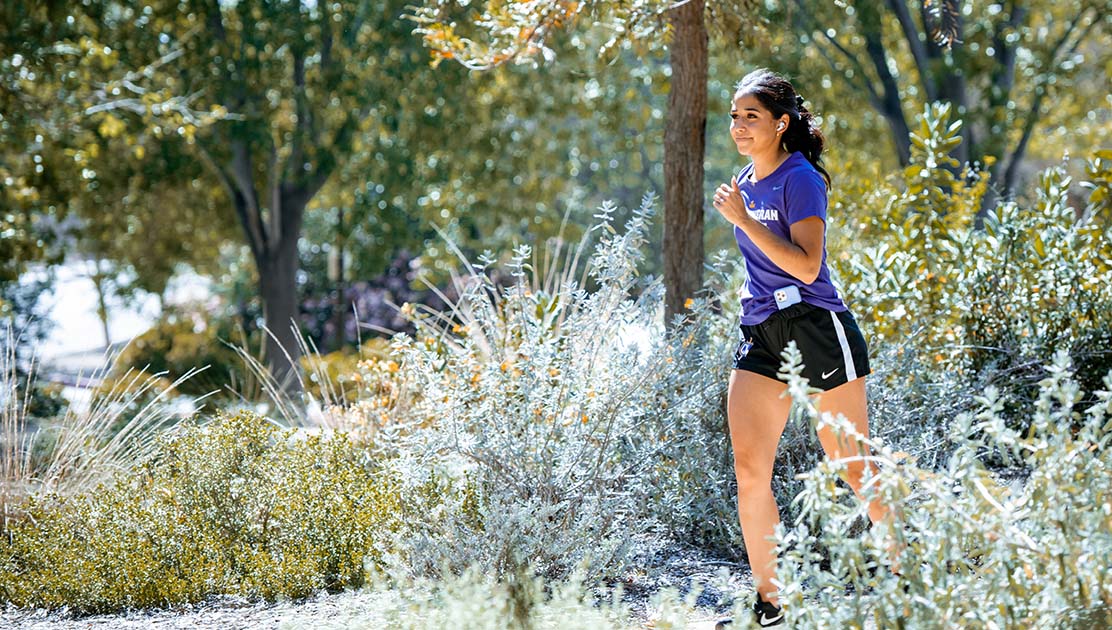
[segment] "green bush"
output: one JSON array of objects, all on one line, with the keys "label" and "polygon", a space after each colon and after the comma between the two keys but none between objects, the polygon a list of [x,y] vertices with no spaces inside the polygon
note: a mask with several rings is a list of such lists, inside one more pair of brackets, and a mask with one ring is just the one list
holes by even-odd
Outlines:
[{"label": "green bush", "polygon": [[[1112,337],[1112,239],[1107,229],[1092,221],[1078,221],[1079,216],[1090,215],[1102,201],[1103,186],[1095,182],[1089,210],[1071,208],[1068,193],[1072,183],[1059,166],[1045,171],[1030,201],[1001,203],[985,211],[981,229],[974,222],[982,203],[985,180],[968,169],[955,176],[956,163],[946,154],[959,139],[959,123],[950,123],[948,107],[935,106],[924,114],[913,143],[912,162],[899,183],[880,186],[874,194],[888,198],[886,211],[864,226],[856,250],[860,255],[838,266],[864,327],[881,346],[914,347],[917,354],[929,359],[918,366],[941,375],[953,371],[980,389],[992,384],[1000,388],[1013,407],[1008,413],[1018,422],[1029,415],[1044,365],[1057,349],[1067,349],[1088,392],[1097,388],[1112,362],[1108,342]],[[840,211],[852,217],[865,213],[845,199]],[[902,379],[913,375],[903,369],[889,376]]]},{"label": "green bush", "polygon": [[253,597],[304,596],[321,589],[336,589],[363,584],[367,568],[381,562],[382,551],[375,546],[399,525],[398,481],[386,472],[369,470],[363,456],[345,435],[305,435],[282,429],[253,414],[244,412],[200,426],[181,427],[165,435],[154,458],[90,493],[36,502],[28,508],[29,517],[11,529],[0,569],[0,589],[5,601],[19,606],[68,607],[75,612],[88,613],[197,601],[211,594],[232,593]]},{"label": "green bush", "polygon": [[[778,528],[776,535],[780,556],[781,600],[793,626],[863,628],[869,619],[879,628],[1091,628],[1112,626],[1112,387],[1112,373],[1105,377],[1104,390],[1093,394],[1094,403],[1082,411],[1076,406],[1083,397],[1066,353],[1059,352],[1040,383],[1028,433],[1008,428],[998,390],[990,388],[977,399],[977,410],[960,415],[950,431],[955,450],[942,469],[927,468],[878,439],[866,440],[881,471],[867,483],[869,496],[880,496],[897,510],[898,519],[881,523],[862,536],[850,534],[850,526],[864,516],[865,504],[852,498],[838,480],[846,462],[825,462],[806,475],[803,489],[796,500],[801,510],[799,518]],[[798,375],[799,353],[787,352],[793,399],[807,410],[811,424],[826,423],[845,435],[854,435],[852,425],[840,418],[819,417],[806,400],[806,383]],[[983,455],[1002,452],[1012,466],[1028,474],[1004,479],[987,468]],[[901,575],[889,571],[895,564]]]},{"label": "green bush", "polygon": [[146,331],[134,339],[120,354],[110,378],[119,378],[130,370],[158,374],[165,373],[166,378],[173,381],[193,370],[206,368],[179,385],[178,390],[183,395],[198,396],[215,392],[214,398],[226,400],[236,398],[237,394],[251,397],[258,393],[255,388],[243,386],[256,381],[250,370],[230,343],[238,345],[250,353],[261,346],[262,334],[259,330],[248,335],[237,329],[230,320],[218,319],[200,322],[193,314],[183,312],[170,312],[162,317]]}]

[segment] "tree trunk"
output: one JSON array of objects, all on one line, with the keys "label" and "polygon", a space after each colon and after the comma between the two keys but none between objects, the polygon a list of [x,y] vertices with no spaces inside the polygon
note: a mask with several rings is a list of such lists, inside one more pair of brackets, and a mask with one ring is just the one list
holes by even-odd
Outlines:
[{"label": "tree trunk", "polygon": [[675,314],[683,312],[685,301],[702,288],[704,249],[704,193],[703,189],[707,100],[708,62],[708,37],[704,20],[704,0],[691,0],[670,11],[674,34],[670,55],[671,81],[664,147],[664,199],[663,248],[664,280],[666,288],[665,320],[669,324]]},{"label": "tree trunk", "polygon": [[259,273],[259,294],[263,302],[264,318],[270,333],[266,335],[263,346],[267,365],[282,392],[293,393],[300,389],[296,373],[297,362],[301,353],[293,327],[298,319],[298,310],[296,284],[297,258],[281,251],[257,261]]},{"label": "tree trunk", "polygon": [[883,19],[879,7],[874,7],[870,13],[862,12],[862,34],[865,39],[865,51],[879,79],[882,91],[878,92],[874,87],[871,91],[873,103],[884,117],[888,123],[901,167],[907,166],[910,162],[910,150],[909,127],[902,108],[898,79],[891,71],[888,64],[888,57],[882,29]]},{"label": "tree trunk", "polygon": [[334,337],[331,341],[331,350],[336,351],[342,350],[346,341],[345,329],[346,325],[346,310],[348,306],[346,299],[344,267],[345,243],[346,239],[344,210],[342,206],[338,210],[338,221],[335,245],[335,268],[333,280],[335,294],[333,316]]},{"label": "tree trunk", "polygon": [[888,124],[895,149],[896,149],[898,161],[901,167],[907,167],[910,163],[910,151],[911,147],[910,130],[906,118],[903,113],[898,92],[892,92],[886,91],[883,98],[881,113]]},{"label": "tree trunk", "polygon": [[298,361],[301,355],[298,337],[299,312],[296,279],[299,263],[297,246],[305,203],[298,195],[280,194],[275,196],[280,207],[271,209],[270,213],[279,212],[281,228],[273,233],[279,237],[268,242],[267,246],[253,251],[259,278],[259,294],[263,304],[265,323],[270,332],[264,336],[263,350],[267,366],[281,391],[295,400],[301,389],[298,373]]},{"label": "tree trunk", "polygon": [[107,272],[102,272],[100,259],[90,259],[91,267],[90,278],[94,285],[97,295],[97,315],[100,322],[106,349],[111,345],[109,329],[109,314],[107,302]]},{"label": "tree trunk", "polygon": [[[373,99],[344,111],[333,106],[342,90],[343,69],[333,54],[333,15],[328,4],[322,8],[319,29],[303,25],[305,30],[282,47],[289,49],[292,87],[287,96],[292,99],[296,124],[294,132],[281,140],[271,132],[271,122],[258,113],[267,109],[256,102],[261,92],[246,89],[243,75],[237,68],[240,60],[235,57],[212,67],[224,82],[215,84],[226,111],[238,114],[229,123],[213,127],[219,130],[211,142],[221,146],[220,155],[228,154],[224,164],[201,140],[194,143],[203,161],[215,173],[231,200],[259,274],[259,287],[268,333],[263,346],[270,373],[294,402],[300,403],[299,357],[297,272],[299,266],[298,245],[306,206],[325,183],[340,161],[350,154],[360,121],[368,116]],[[221,3],[208,3],[205,19],[213,42],[229,46]],[[363,11],[343,34],[344,45],[358,50],[355,39],[362,32]],[[322,79],[310,89],[306,76],[306,59],[314,59],[308,67]],[[339,125],[326,132],[327,112],[336,109]],[[309,33],[319,30],[319,41],[315,43]],[[259,159],[266,159],[266,169],[260,169]],[[309,14],[295,11],[300,20]]]}]

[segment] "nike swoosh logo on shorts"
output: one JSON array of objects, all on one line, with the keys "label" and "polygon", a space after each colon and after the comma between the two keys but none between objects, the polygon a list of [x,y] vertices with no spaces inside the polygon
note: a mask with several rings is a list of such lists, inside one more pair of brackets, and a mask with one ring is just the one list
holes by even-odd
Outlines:
[{"label": "nike swoosh logo on shorts", "polygon": [[834,368],[836,369],[829,371],[831,372],[826,372],[821,375],[821,378],[824,380],[828,379],[828,378],[840,369],[841,368]]},{"label": "nike swoosh logo on shorts", "polygon": [[764,613],[762,613],[759,623],[761,626],[765,626],[771,623],[775,622],[779,620],[783,617],[783,610],[775,617],[771,618],[766,617]]}]

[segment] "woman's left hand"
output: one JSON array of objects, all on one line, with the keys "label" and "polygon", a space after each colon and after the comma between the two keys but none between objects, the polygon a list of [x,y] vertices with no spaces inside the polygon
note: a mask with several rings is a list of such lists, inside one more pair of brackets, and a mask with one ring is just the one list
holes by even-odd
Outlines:
[{"label": "woman's left hand", "polygon": [[744,200],[732,180],[730,184],[721,184],[713,195],[713,205],[725,219],[734,225],[740,226],[750,219],[744,204]]}]

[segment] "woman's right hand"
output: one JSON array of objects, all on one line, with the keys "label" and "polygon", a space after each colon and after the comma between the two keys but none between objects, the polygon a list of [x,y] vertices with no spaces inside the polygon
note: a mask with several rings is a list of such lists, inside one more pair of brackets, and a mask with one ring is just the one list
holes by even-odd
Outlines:
[{"label": "woman's right hand", "polygon": [[714,192],[712,204],[727,221],[734,225],[741,227],[747,222],[752,220],[745,208],[744,200],[733,180],[728,184],[724,183]]}]

